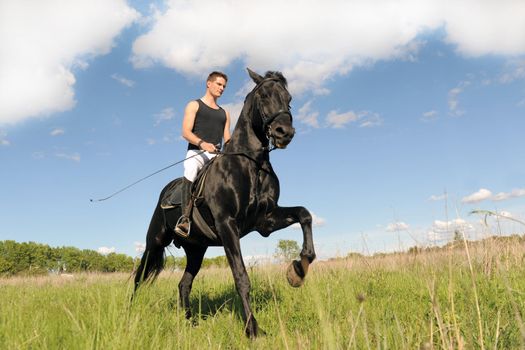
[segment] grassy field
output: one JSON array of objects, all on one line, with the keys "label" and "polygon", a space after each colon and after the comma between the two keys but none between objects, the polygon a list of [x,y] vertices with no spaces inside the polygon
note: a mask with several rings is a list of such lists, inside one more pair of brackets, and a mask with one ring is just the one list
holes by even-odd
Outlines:
[{"label": "grassy field", "polygon": [[0,279],[0,347],[7,349],[323,349],[517,349],[525,348],[525,247],[517,239],[503,242],[487,240],[481,244],[468,247],[464,245],[435,252],[411,253],[371,257],[360,257],[313,264],[305,286],[295,290],[288,286],[285,277],[285,266],[256,267],[250,270],[252,285],[252,301],[259,324],[267,334],[254,341],[245,338],[240,313],[240,304],[229,270],[212,268],[202,271],[195,281],[191,299],[195,317],[192,323],[187,321],[178,306],[177,287],[181,272],[164,272],[154,285],[143,287],[131,308],[128,302],[131,291],[130,276],[115,274]]}]

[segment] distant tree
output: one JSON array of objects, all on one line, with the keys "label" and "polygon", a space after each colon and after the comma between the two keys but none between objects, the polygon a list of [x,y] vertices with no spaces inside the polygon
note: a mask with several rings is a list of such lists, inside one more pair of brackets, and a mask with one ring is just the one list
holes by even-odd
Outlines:
[{"label": "distant tree", "polygon": [[86,250],[82,250],[82,259],[80,264],[82,271],[97,272],[105,271],[105,265],[106,257],[96,251],[92,250],[84,249]]},{"label": "distant tree", "polygon": [[82,262],[82,255],[81,251],[77,248],[73,247],[63,247],[59,248],[58,247],[60,259],[63,263],[65,271],[69,273],[73,272],[86,271],[81,269],[86,267],[85,262]]},{"label": "distant tree", "polygon": [[170,255],[166,257],[165,262],[165,269],[168,270],[184,270],[186,265],[186,257],[175,257]]},{"label": "distant tree", "polygon": [[453,241],[456,242],[462,242],[463,240],[463,236],[461,232],[457,228],[454,232]]},{"label": "distant tree", "polygon": [[111,253],[106,256],[106,262],[104,272],[121,272],[130,271],[133,267],[133,259],[127,255],[114,253]]},{"label": "distant tree", "polygon": [[346,258],[362,258],[364,257],[363,254],[355,252],[349,252],[346,256]]},{"label": "distant tree", "polygon": [[413,254],[415,255],[419,254],[424,250],[420,247],[416,246],[413,246],[409,248],[408,251],[409,254]]},{"label": "distant tree", "polygon": [[283,261],[288,261],[297,258],[300,252],[300,248],[297,242],[293,240],[279,240],[275,252],[275,257]]},{"label": "distant tree", "polygon": [[219,267],[226,267],[228,266],[228,262],[226,256],[216,256],[218,257],[204,259],[202,267],[206,267],[214,266]]},{"label": "distant tree", "polygon": [[10,275],[14,274],[14,264],[10,261],[1,255],[0,256],[0,276],[5,275]]}]

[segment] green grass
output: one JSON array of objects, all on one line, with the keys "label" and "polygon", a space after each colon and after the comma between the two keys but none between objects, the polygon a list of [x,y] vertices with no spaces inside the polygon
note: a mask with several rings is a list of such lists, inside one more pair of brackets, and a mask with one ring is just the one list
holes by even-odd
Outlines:
[{"label": "green grass", "polygon": [[314,263],[304,286],[296,290],[287,285],[284,266],[259,267],[250,270],[252,286],[252,302],[259,325],[267,334],[254,341],[245,338],[240,313],[241,306],[228,269],[211,268],[201,271],[194,283],[191,301],[195,316],[192,322],[187,322],[178,306],[177,288],[180,272],[165,272],[154,284],[142,288],[131,309],[128,302],[131,291],[131,281],[123,274],[59,276],[0,279],[0,344],[7,349],[325,349],[477,349],[517,349],[525,347],[525,324],[523,320],[525,307],[525,248],[520,244],[495,242],[470,248],[470,261],[464,248],[416,254],[402,254]]}]

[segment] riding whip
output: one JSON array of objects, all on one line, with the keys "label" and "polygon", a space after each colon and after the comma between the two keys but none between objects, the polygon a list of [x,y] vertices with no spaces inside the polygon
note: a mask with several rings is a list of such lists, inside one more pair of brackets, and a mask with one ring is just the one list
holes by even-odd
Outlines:
[{"label": "riding whip", "polygon": [[123,188],[104,198],[96,199],[90,199],[90,202],[99,202],[107,200],[124,191],[148,178],[157,174],[165,170],[183,162],[188,159],[195,157],[205,152],[204,150],[201,151],[191,156],[176,162],[167,166],[148,175],[130,184]]}]

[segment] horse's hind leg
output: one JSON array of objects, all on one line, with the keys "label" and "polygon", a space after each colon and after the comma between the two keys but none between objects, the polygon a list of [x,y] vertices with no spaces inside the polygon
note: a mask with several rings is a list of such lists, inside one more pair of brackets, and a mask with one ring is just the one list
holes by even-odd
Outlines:
[{"label": "horse's hind leg", "polygon": [[179,289],[179,293],[181,306],[185,309],[186,316],[187,320],[191,318],[191,312],[189,296],[191,291],[193,281],[195,277],[199,271],[201,267],[202,263],[207,247],[202,246],[188,245],[183,245],[183,249],[185,250],[187,261],[186,267],[183,275],[178,285]]}]

